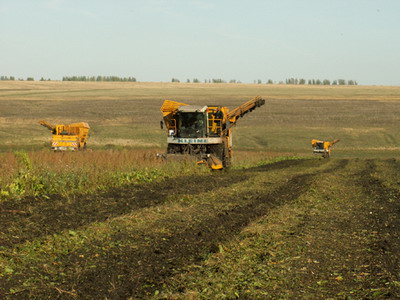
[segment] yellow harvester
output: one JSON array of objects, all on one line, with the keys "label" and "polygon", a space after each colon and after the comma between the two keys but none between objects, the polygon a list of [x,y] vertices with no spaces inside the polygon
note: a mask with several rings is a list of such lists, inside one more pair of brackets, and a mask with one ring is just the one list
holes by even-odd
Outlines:
[{"label": "yellow harvester", "polygon": [[62,151],[71,150],[69,151],[85,150],[88,137],[89,129],[89,125],[85,122],[75,123],[67,125],[53,125],[43,120],[38,123],[52,131],[52,144],[51,148],[55,151]]},{"label": "yellow harvester", "polygon": [[265,100],[258,96],[230,111],[227,107],[215,106],[207,106],[189,105],[175,101],[165,100],[161,108],[163,116],[163,120],[166,126],[168,136],[167,139],[167,156],[178,155],[188,155],[196,157],[199,163],[203,162],[213,169],[221,169],[230,165],[232,156],[232,127],[236,124],[238,119],[242,117],[247,113],[265,104]]},{"label": "yellow harvester", "polygon": [[322,141],[314,139],[311,142],[313,149],[313,153],[316,154],[322,154],[322,157],[327,158],[329,158],[330,157],[331,147],[336,143],[340,141],[339,139],[332,141]]}]

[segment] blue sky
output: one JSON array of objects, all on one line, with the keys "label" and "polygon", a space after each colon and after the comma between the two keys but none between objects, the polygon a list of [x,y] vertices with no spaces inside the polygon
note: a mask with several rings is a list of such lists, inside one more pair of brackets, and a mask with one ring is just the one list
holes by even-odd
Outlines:
[{"label": "blue sky", "polygon": [[234,79],[251,83],[259,79],[264,82],[270,79],[278,81],[288,78],[323,79],[354,79],[360,84],[400,85],[400,1],[396,0],[242,0],[130,0],[0,0],[0,75],[9,76],[60,79],[64,76],[80,75],[93,76],[100,75],[133,76],[139,81],[171,81],[172,77],[184,81],[195,78],[200,80],[216,78],[227,80]]}]

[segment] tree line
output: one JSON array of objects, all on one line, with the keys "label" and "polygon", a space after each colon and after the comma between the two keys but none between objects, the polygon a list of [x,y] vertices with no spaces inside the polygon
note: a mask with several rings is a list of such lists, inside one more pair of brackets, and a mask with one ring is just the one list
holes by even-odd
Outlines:
[{"label": "tree line", "polygon": [[9,80],[14,81],[15,79],[15,77],[11,76],[10,77],[6,76],[0,76],[0,80],[3,81],[11,81]]},{"label": "tree line", "polygon": [[[265,82],[265,84],[279,84],[302,85],[307,85],[305,84],[312,85],[358,85],[357,81],[353,80],[349,80],[341,79],[334,80],[322,79],[324,80],[316,79],[308,79],[308,80],[301,78],[300,79],[296,78],[289,78],[284,81],[279,81],[277,82],[270,79]],[[232,79],[228,81],[219,78],[215,79],[205,79],[203,82],[196,78],[195,77],[192,81],[189,79],[186,80],[187,83],[198,83],[202,82],[207,83],[242,83],[240,80]],[[253,80],[255,84],[263,84],[262,79]],[[177,78],[172,78],[171,82],[178,82],[176,83],[182,82]]]},{"label": "tree line", "polygon": [[[310,85],[358,85],[357,81],[353,80],[351,80],[339,79],[331,81],[327,79],[319,80],[321,79],[308,79],[308,80],[301,78],[300,79],[296,78],[287,78],[285,82],[286,84],[303,85],[307,84]],[[266,83],[272,84],[273,82],[274,81],[270,80]]]},{"label": "tree line", "polygon": [[[196,83],[202,83],[200,82],[209,83],[227,83],[228,81],[219,78],[207,79],[203,80],[205,81],[200,81],[199,79],[195,78],[191,81],[190,79],[186,79],[186,83],[191,83],[189,82]],[[182,82],[177,78],[173,78],[172,77],[171,82],[178,82],[176,83]],[[229,80],[229,83],[241,83],[241,81],[237,80]]]},{"label": "tree line", "polygon": [[[357,80],[352,80],[338,79],[334,80],[322,79],[324,80],[316,79],[292,78],[288,78],[284,81],[279,81],[277,82],[270,79],[263,83],[268,84],[279,84],[302,85],[358,85]],[[107,82],[135,82],[137,81],[135,77],[102,76],[64,76],[61,81],[74,81]],[[187,79],[186,82],[198,83],[202,82],[207,83],[242,83],[240,80],[232,79],[228,81],[220,78],[206,79],[201,81],[197,78],[191,79],[193,80]],[[0,76],[0,81],[12,81],[16,80],[14,76]],[[263,84],[262,79],[253,80],[255,84]],[[177,78],[172,78],[171,82],[182,82]],[[27,77],[26,80],[29,81],[33,81],[36,80],[32,77]],[[46,79],[42,77],[39,81],[51,81],[51,79]],[[24,79],[18,78],[17,80],[23,81]]]},{"label": "tree line", "polygon": [[[128,77],[108,76],[64,76],[61,81],[102,81],[123,82],[136,82],[136,78],[132,77]],[[0,76],[0,81],[13,81],[17,79],[13,76]],[[17,80],[22,81],[26,80],[27,81],[34,81],[36,80],[32,77],[27,77],[26,79],[18,78]],[[51,79],[46,79],[42,77],[39,81],[51,81]]]},{"label": "tree line", "polygon": [[95,82],[93,81],[100,82],[136,82],[136,78],[132,77],[127,77],[109,76],[64,76],[61,81],[88,81]]}]

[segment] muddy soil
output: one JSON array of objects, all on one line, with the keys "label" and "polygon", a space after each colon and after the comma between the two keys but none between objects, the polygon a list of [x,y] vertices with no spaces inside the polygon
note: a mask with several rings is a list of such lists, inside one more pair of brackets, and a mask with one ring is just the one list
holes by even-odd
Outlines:
[{"label": "muddy soil", "polygon": [[[93,295],[97,297],[109,293],[107,289],[107,281],[119,282],[118,287],[109,294],[111,298],[123,296],[124,297],[145,298],[151,295],[161,287],[166,278],[177,274],[181,268],[188,264],[201,263],[208,255],[219,251],[218,245],[231,238],[252,221],[268,212],[272,208],[294,200],[307,189],[312,174],[304,174],[293,178],[270,194],[261,195],[246,195],[249,200],[247,204],[234,207],[230,209],[218,212],[214,216],[198,217],[200,222],[177,228],[173,236],[159,235],[145,236],[153,242],[146,248],[133,250],[121,248],[101,263],[104,267],[91,273],[81,276],[81,281],[76,283],[77,286],[85,285],[85,290],[81,293]],[[176,227],[176,220],[172,219],[163,220],[163,225],[172,228]],[[110,268],[118,261],[125,261],[124,265],[117,269]],[[119,240],[131,237],[120,234],[112,239]],[[202,216],[202,211],[198,210],[195,215]],[[125,281],[119,281],[118,277],[124,277]],[[227,199],[233,202],[236,199]]]},{"label": "muddy soil", "polygon": [[116,188],[100,194],[92,195],[78,195],[67,198],[57,195],[53,195],[48,199],[37,199],[28,197],[18,201],[14,200],[0,203],[0,221],[3,233],[0,237],[0,244],[7,247],[43,236],[69,229],[75,229],[94,222],[99,222],[129,213],[140,208],[154,206],[165,202],[170,194],[178,195],[183,194],[196,194],[210,191],[216,188],[225,187],[246,180],[248,176],[242,172],[228,174],[224,172],[210,176],[190,176],[167,179],[160,183],[153,183],[137,185],[129,185],[122,188]]},{"label": "muddy soil", "polygon": [[[182,223],[172,217],[163,218],[159,225],[169,229],[174,234],[148,233],[144,231],[133,233],[120,232],[109,238],[117,245],[97,260],[95,268],[79,274],[79,278],[64,278],[61,286],[62,290],[68,291],[75,290],[74,294],[60,293],[59,289],[47,290],[41,296],[46,298],[119,299],[144,299],[154,295],[155,291],[161,290],[168,279],[180,273],[186,265],[201,264],[210,255],[219,251],[219,245],[233,238],[250,223],[267,214],[272,210],[294,201],[311,188],[312,184],[320,177],[346,168],[349,160],[339,160],[330,162],[324,170],[317,169],[325,164],[328,160],[296,161],[286,161],[250,169],[219,173],[211,176],[185,177],[174,179],[167,179],[160,183],[128,186],[97,195],[87,195],[78,197],[71,201],[57,196],[45,201],[39,201],[29,198],[16,202],[9,201],[0,204],[0,211],[21,210],[27,214],[0,213],[0,221],[2,225],[1,246],[6,247],[14,247],[21,243],[64,230],[79,228],[93,222],[102,221],[129,213],[141,208],[155,206],[166,202],[172,190],[175,195],[190,193],[194,195],[246,181],[254,172],[268,177],[269,172],[314,164],[315,169],[290,177],[271,192],[262,193],[258,192],[237,195],[225,201],[238,204],[228,208],[205,215],[201,205],[192,209],[193,219],[192,223]],[[369,282],[363,282],[365,290],[386,285],[387,280],[399,281],[400,225],[400,191],[393,189],[389,189],[371,175],[376,171],[374,161],[366,161],[364,170],[348,181],[361,186],[367,200],[365,206],[358,207],[360,220],[356,225],[377,233],[370,240],[371,255],[354,258],[359,262],[364,259],[364,265],[370,265],[369,274],[378,274]],[[294,235],[303,236],[306,232],[311,233],[312,224],[328,224],[320,228],[329,231],[341,231],[350,234],[356,229],[348,227],[345,220],[337,222],[332,218],[329,223],[323,215],[320,219],[304,219],[304,226],[294,231]],[[80,259],[76,253],[69,253],[62,258],[62,268],[68,269],[76,267]],[[330,259],[324,256],[324,250],[313,254],[321,263],[313,270],[317,272],[330,267]],[[23,276],[35,276],[32,274],[23,274],[0,284],[0,290],[6,291],[15,284]],[[378,296],[390,298],[400,297],[399,291],[392,287]],[[329,287],[320,293],[323,298],[336,294],[341,285]],[[100,251],[102,244],[93,244],[82,256],[89,257]],[[300,284],[306,286],[315,277],[310,273],[300,279]],[[357,253],[358,249],[351,249],[352,245],[337,245],[343,248],[344,255],[352,252]],[[352,265],[348,261],[348,257],[340,257],[340,249],[338,249],[339,263]],[[19,299],[29,299],[29,291],[18,294]],[[307,298],[305,293],[314,291],[304,291],[293,295],[302,298]],[[123,240],[132,240],[136,247],[124,245]],[[319,246],[330,242],[328,237]],[[365,211],[372,212],[366,216]]]}]

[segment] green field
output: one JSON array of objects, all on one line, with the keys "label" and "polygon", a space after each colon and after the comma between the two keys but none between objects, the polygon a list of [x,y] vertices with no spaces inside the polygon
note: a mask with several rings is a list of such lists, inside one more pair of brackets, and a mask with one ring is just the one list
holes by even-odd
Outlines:
[{"label": "green field", "polygon": [[[400,87],[251,85],[239,84],[128,83],[26,82],[0,82],[0,254],[0,299],[400,299],[400,184],[398,177],[400,169],[398,128],[400,97]],[[220,104],[232,109],[257,95],[266,99],[266,104],[240,120],[234,131],[234,161],[231,169],[215,172],[190,161],[167,163],[156,158],[156,153],[166,148],[166,134],[159,127],[161,104],[165,98],[193,104]],[[90,151],[80,152],[54,153],[49,150],[50,132],[36,122],[41,119],[54,123],[88,122],[91,126]],[[334,145],[330,160],[312,155],[312,138],[342,140]]]}]

